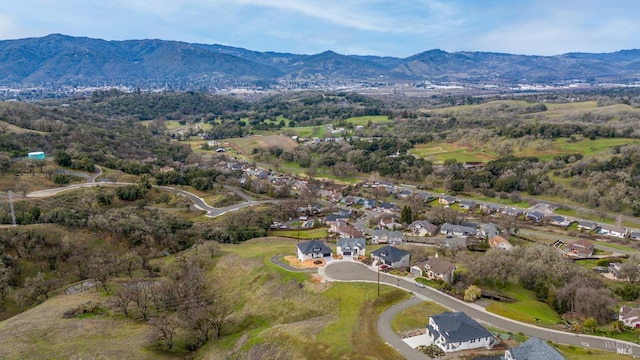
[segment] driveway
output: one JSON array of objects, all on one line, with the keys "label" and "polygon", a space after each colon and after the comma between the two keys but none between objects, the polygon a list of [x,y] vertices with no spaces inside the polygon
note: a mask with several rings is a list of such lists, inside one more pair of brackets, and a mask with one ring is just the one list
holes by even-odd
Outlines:
[{"label": "driveway", "polygon": [[[419,296],[427,297],[432,301],[455,311],[461,311],[481,322],[504,330],[513,333],[521,332],[528,336],[532,336],[558,343],[586,348],[594,348],[606,351],[638,356],[640,355],[640,346],[634,343],[588,335],[569,333],[540,327],[515,321],[486,311],[483,307],[472,303],[467,303],[436,290],[429,288],[419,288],[415,286],[415,282],[412,278],[398,277],[385,273],[378,273],[366,266],[358,263],[336,261],[319,270],[319,274],[331,281],[341,281],[368,282],[377,283],[378,279],[382,283],[402,288]],[[392,337],[384,339],[388,342],[392,341]],[[392,335],[399,339],[398,335]]]}]

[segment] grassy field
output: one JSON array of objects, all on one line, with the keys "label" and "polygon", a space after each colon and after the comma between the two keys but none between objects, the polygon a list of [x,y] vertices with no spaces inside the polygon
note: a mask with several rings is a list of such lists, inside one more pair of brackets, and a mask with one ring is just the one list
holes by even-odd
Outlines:
[{"label": "grassy field", "polygon": [[376,124],[391,123],[391,119],[390,121],[387,116],[381,115],[379,116],[372,116],[352,117],[345,120],[347,123],[352,124],[355,126],[366,126],[371,120],[371,123]]},{"label": "grassy field", "polygon": [[298,231],[297,229],[293,230],[275,230],[269,231],[269,236],[277,236],[290,238],[311,239],[320,239],[328,237],[327,227],[319,227],[321,228],[307,229],[302,229]]},{"label": "grassy field", "polygon": [[627,360],[634,359],[635,357],[627,355],[616,354],[616,353],[592,349],[579,348],[572,346],[563,345],[557,344],[552,345],[568,360]]},{"label": "grassy field", "polygon": [[389,286],[380,286],[381,297],[377,299],[377,288],[376,284],[356,283],[335,283],[323,294],[329,298],[339,300],[339,320],[326,326],[318,335],[318,341],[332,345],[332,353],[328,358],[340,358],[352,352],[351,356],[357,354],[363,358],[394,359],[402,359],[402,357],[390,347],[377,335],[376,326],[376,319],[383,310],[394,303],[410,297],[408,293]]},{"label": "grassy field", "polygon": [[[561,155],[578,154],[585,156],[594,156],[608,151],[611,147],[629,144],[640,144],[637,139],[615,138],[601,138],[593,140],[583,139],[573,142],[566,138],[550,140],[535,140],[522,149],[514,149],[513,155],[518,156],[532,156],[537,157],[542,160],[549,160]],[[487,162],[498,158],[498,154],[490,147],[486,146],[463,144],[459,142],[449,143],[442,141],[431,143],[417,145],[409,152],[417,156],[428,159],[438,163],[442,163],[446,160],[451,159],[455,159],[459,162],[466,162],[470,161],[481,162]]]},{"label": "grassy field", "polygon": [[403,311],[394,318],[391,324],[391,327],[394,332],[399,333],[425,327],[428,322],[429,316],[437,314],[450,310],[442,306],[431,302],[426,301],[408,308]]},{"label": "grassy field", "polygon": [[[558,314],[547,304],[536,300],[535,292],[524,289],[519,285],[508,283],[506,288],[499,287],[496,290],[507,296],[518,299],[518,301],[511,303],[501,302],[490,300],[490,304],[486,307],[487,311],[518,321],[532,324],[553,325],[557,324],[560,320]],[[538,323],[535,318],[540,319]]]},{"label": "grassy field", "polygon": [[46,132],[38,131],[19,127],[9,123],[0,120],[0,129],[5,129],[7,132],[19,134],[24,133],[30,133],[42,135],[48,135],[48,133]]}]

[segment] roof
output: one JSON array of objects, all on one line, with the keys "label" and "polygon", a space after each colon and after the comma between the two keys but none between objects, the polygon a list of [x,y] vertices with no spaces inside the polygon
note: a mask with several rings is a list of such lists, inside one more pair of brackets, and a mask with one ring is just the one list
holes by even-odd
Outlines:
[{"label": "roof", "polygon": [[372,256],[378,257],[385,260],[390,263],[394,263],[400,261],[404,257],[409,255],[410,253],[408,252],[389,245],[386,246],[372,252],[371,253]]},{"label": "roof", "polygon": [[496,235],[489,239],[489,243],[490,247],[494,248],[501,247],[499,248],[509,249],[513,248],[513,246],[508,240],[503,237],[499,235]]},{"label": "roof", "polygon": [[455,265],[445,260],[433,257],[435,258],[431,258],[424,262],[424,268],[426,269],[428,265],[430,271],[439,274],[444,274],[454,269],[455,269]]},{"label": "roof", "polygon": [[465,226],[461,225],[455,225],[447,223],[444,223],[441,228],[441,232],[448,233],[448,232],[455,233],[460,233],[475,234],[476,232],[476,228],[474,227]]},{"label": "roof", "polygon": [[547,343],[535,337],[532,337],[518,347],[507,350],[511,353],[511,357],[515,360],[561,360],[566,359],[558,351]]},{"label": "roof", "polygon": [[324,242],[317,240],[312,240],[310,241],[303,242],[297,245],[298,249],[304,254],[327,253],[331,253],[331,249],[326,246]]},{"label": "roof", "polygon": [[438,230],[437,226],[425,220],[417,220],[419,221],[415,221],[409,225],[409,228],[413,229],[414,228],[420,229],[420,228],[424,229],[429,232],[434,232]]},{"label": "roof", "polygon": [[339,238],[336,245],[342,249],[343,251],[345,250],[349,251],[357,247],[361,249],[365,248],[366,244],[365,239],[361,238]]},{"label": "roof", "polygon": [[448,343],[457,342],[465,342],[474,339],[494,337],[490,332],[463,312],[445,312],[445,313],[434,315],[430,317],[437,326],[441,335],[445,338]]}]

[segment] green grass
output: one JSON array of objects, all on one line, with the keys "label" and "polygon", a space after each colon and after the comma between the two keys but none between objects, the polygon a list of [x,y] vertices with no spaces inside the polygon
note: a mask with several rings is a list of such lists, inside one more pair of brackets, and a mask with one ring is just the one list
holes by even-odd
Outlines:
[{"label": "green grass", "polygon": [[394,332],[398,333],[425,327],[428,322],[429,316],[448,311],[448,309],[438,304],[431,302],[423,302],[406,309],[396,316],[391,323],[391,327]]},{"label": "green grass", "polygon": [[307,229],[302,229],[298,231],[297,229],[287,230],[275,230],[269,231],[269,236],[278,236],[291,238],[310,239],[319,239],[328,237],[327,227],[319,227],[321,228]]},{"label": "green grass", "polygon": [[[323,293],[326,297],[339,300],[339,320],[329,324],[318,334],[318,341],[332,345],[333,351],[336,356],[354,351],[371,352],[377,353],[376,358],[400,358],[397,353],[381,341],[375,329],[378,315],[387,307],[410,296],[407,292],[384,285],[380,286],[380,300],[376,302],[377,294],[377,285],[365,283],[333,283],[331,287]],[[371,358],[366,356],[362,358]]]},{"label": "green grass", "polygon": [[[557,324],[561,319],[558,315],[548,304],[537,301],[534,292],[526,289],[517,284],[507,283],[506,288],[498,287],[495,290],[507,296],[518,299],[516,302],[511,303],[501,302],[490,300],[490,304],[486,307],[487,311],[518,321],[532,324],[551,325]],[[539,324],[535,319],[540,319]]]},{"label": "green grass", "polygon": [[573,346],[562,345],[553,343],[552,345],[568,360],[625,360],[634,359],[633,356],[617,354],[613,352],[608,352],[600,350],[592,349],[580,348]]},{"label": "green grass", "polygon": [[346,122],[349,123],[353,124],[355,126],[366,126],[370,120],[373,124],[387,123],[391,123],[391,119],[390,121],[387,116],[381,115],[379,116],[369,116],[353,117],[346,119]]},{"label": "green grass", "polygon": [[[600,138],[593,140],[578,137],[578,141],[572,142],[567,138],[563,138],[555,139],[550,141],[541,139],[532,141],[525,148],[520,150],[516,149],[512,154],[516,156],[533,156],[545,161],[550,160],[557,156],[572,154],[581,154],[586,157],[593,156],[608,152],[611,147],[629,144],[640,144],[637,139],[617,138]],[[449,159],[454,159],[460,162],[474,161],[487,162],[498,158],[498,155],[489,144],[469,144],[457,142],[451,143],[442,141],[425,144],[417,144],[414,148],[410,150],[410,153],[419,157],[430,159],[436,162],[441,163]],[[503,138],[498,141],[504,141],[508,139]]]}]

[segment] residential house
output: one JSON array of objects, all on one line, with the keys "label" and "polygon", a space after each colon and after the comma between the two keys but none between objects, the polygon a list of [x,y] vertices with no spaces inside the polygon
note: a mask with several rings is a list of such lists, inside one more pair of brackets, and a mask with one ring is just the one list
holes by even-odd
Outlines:
[{"label": "residential house", "polygon": [[518,217],[522,215],[523,213],[523,211],[517,208],[513,207],[506,207],[502,210],[502,214],[506,216]]},{"label": "residential house", "polygon": [[297,244],[297,258],[301,261],[332,256],[332,252],[330,248],[322,241],[316,240],[312,240]]},{"label": "residential house", "polygon": [[565,251],[570,255],[585,258],[592,256],[595,248],[593,243],[587,240],[581,239],[576,241],[568,243],[565,248]]},{"label": "residential house", "polygon": [[402,232],[398,231],[378,230],[374,230],[372,237],[372,244],[402,244]]},{"label": "residential house", "polygon": [[435,225],[425,220],[419,220],[415,221],[408,226],[408,228],[414,236],[435,236],[438,232],[438,227]]},{"label": "residential house", "polygon": [[509,250],[513,248],[513,246],[508,240],[503,237],[499,235],[496,235],[489,239],[489,244],[491,248],[496,248],[504,250]]},{"label": "residential house", "polygon": [[486,214],[493,214],[497,213],[501,211],[501,207],[497,205],[489,203],[485,204],[481,204],[480,206],[480,210]]},{"label": "residential house", "polygon": [[485,239],[489,239],[499,234],[499,233],[498,229],[496,225],[491,223],[487,223],[489,224],[481,224],[478,231],[478,235],[483,238]]},{"label": "residential house", "polygon": [[400,198],[405,199],[412,195],[412,192],[410,190],[404,189],[406,190],[402,190],[396,195]]},{"label": "residential house", "polygon": [[378,225],[380,228],[389,230],[402,229],[403,225],[402,224],[397,222],[397,217],[393,216],[388,216],[388,215],[380,218]]},{"label": "residential house", "polygon": [[454,273],[456,266],[448,261],[441,259],[436,256],[436,257],[431,258],[421,264],[421,267],[424,271],[425,277],[432,280],[441,280],[447,283],[452,283],[454,279]]},{"label": "residential house", "polygon": [[484,169],[485,167],[485,163],[483,162],[466,162],[463,164],[463,168],[466,169],[476,170],[477,169]]},{"label": "residential house", "polygon": [[615,262],[617,263],[609,263],[607,269],[608,267],[608,271],[613,277],[613,278],[617,279],[620,277],[622,268],[622,263],[621,263]]},{"label": "residential house", "polygon": [[476,228],[474,227],[459,225],[455,225],[446,223],[441,226],[440,233],[444,235],[465,236],[476,235]]},{"label": "residential house", "polygon": [[370,210],[375,208],[377,203],[377,200],[373,199],[365,199],[363,204],[364,208]]},{"label": "residential house", "polygon": [[640,328],[640,309],[631,307],[626,305],[621,307],[619,312],[618,319],[623,322],[625,326],[628,326],[634,328]]},{"label": "residential house", "polygon": [[396,211],[397,211],[395,204],[383,201],[376,206],[384,212],[387,213],[392,213]]},{"label": "residential house", "polygon": [[460,209],[472,211],[473,209],[474,211],[477,206],[477,205],[475,201],[465,200],[461,200],[459,203],[459,205]]},{"label": "residential house", "polygon": [[444,195],[439,197],[439,204],[446,205],[452,205],[456,202],[456,198],[451,196]]},{"label": "residential house", "polygon": [[554,215],[549,218],[550,219],[549,223],[550,225],[559,226],[565,228],[566,228],[571,225],[572,221],[571,221],[567,219],[563,216],[558,215]]},{"label": "residential house", "polygon": [[356,257],[359,256],[365,256],[366,247],[366,243],[364,238],[339,238],[337,242],[336,249],[336,254],[343,256],[348,255]]},{"label": "residential house", "polygon": [[597,232],[599,234],[605,236],[621,238],[625,238],[627,234],[627,229],[623,227],[616,226],[610,225],[606,225],[602,224],[604,225],[599,225]]},{"label": "residential house", "polygon": [[378,260],[382,264],[384,264],[394,268],[405,268],[409,266],[410,258],[410,254],[408,251],[402,250],[388,244],[387,246],[371,252],[371,256],[374,260]]},{"label": "residential house", "polygon": [[546,342],[535,337],[531,337],[519,346],[505,351],[504,360],[563,360],[566,358],[553,347]]},{"label": "residential house", "polygon": [[463,312],[458,312],[452,313],[447,312],[436,315],[430,316],[428,324],[426,328],[428,337],[431,344],[434,344],[446,352],[452,352],[480,348],[492,348],[499,342],[493,334]]},{"label": "residential house", "polygon": [[630,231],[630,236],[629,236],[631,240],[640,240],[640,231],[632,231],[631,233]]},{"label": "residential house", "polygon": [[533,212],[527,212],[525,216],[526,221],[527,220],[531,220],[537,223],[542,222],[542,221],[544,218],[544,214],[540,212],[536,211],[531,211]]},{"label": "residential house", "polygon": [[352,225],[346,225],[338,227],[337,232],[340,237],[351,238],[360,238],[364,237],[364,233],[361,231],[357,229]]},{"label": "residential house", "polygon": [[597,227],[597,223],[581,220],[579,222],[578,220],[577,229],[580,230],[584,230],[591,231],[596,229]]}]

